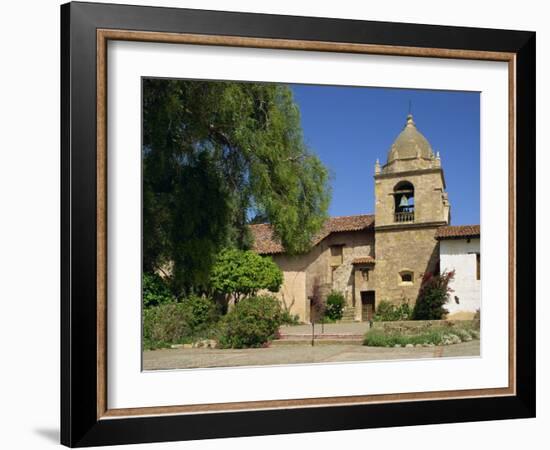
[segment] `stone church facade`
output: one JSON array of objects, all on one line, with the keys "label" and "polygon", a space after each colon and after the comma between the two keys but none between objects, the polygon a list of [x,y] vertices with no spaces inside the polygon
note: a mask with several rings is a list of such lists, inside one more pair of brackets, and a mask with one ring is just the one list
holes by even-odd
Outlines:
[{"label": "stone church facade", "polygon": [[[254,250],[261,254],[271,256],[283,271],[284,281],[278,295],[285,308],[299,316],[301,321],[308,322],[310,317],[310,298],[315,290],[326,296],[331,290],[341,292],[346,300],[345,319],[363,321],[371,319],[379,302],[383,300],[397,304],[406,301],[412,306],[417,298],[423,274],[427,272],[438,272],[440,263],[440,242],[457,233],[459,238],[470,239],[461,233],[461,227],[450,227],[450,205],[446,190],[444,173],[438,153],[434,153],[428,141],[418,130],[411,115],[408,115],[405,127],[391,146],[384,166],[376,162],[374,172],[375,194],[375,213],[370,214],[329,218],[315,239],[309,252],[301,255],[287,255],[267,224],[251,225],[254,242]],[[464,304],[475,306],[475,299]]]}]

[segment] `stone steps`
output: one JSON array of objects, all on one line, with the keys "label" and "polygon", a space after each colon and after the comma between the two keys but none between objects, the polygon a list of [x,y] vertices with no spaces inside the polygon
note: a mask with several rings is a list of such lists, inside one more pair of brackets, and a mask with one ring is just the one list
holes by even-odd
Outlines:
[{"label": "stone steps", "polygon": [[[339,338],[328,338],[324,337],[316,336],[315,341],[315,345],[363,345],[363,338],[361,337],[347,338],[343,339]],[[292,338],[280,339],[272,341],[270,345],[273,346],[301,345],[311,345],[311,335],[308,339],[300,338]]]},{"label": "stone steps", "polygon": [[354,308],[350,307],[346,307],[343,312],[343,315],[341,320],[339,321],[342,322],[354,322],[355,320],[355,313]]},{"label": "stone steps", "polygon": [[[354,333],[321,333],[315,332],[315,339],[336,339],[340,340],[355,339],[362,339],[363,335]],[[278,340],[306,340],[311,339],[311,333],[296,333],[288,334],[284,333],[286,334],[281,334]]]},{"label": "stone steps", "polygon": [[[321,324],[315,326],[315,345],[362,345],[364,337],[363,333],[338,331],[329,332],[326,328],[324,333],[322,332],[323,328]],[[271,345],[277,346],[294,345],[311,345],[311,341],[312,337],[311,332],[287,330],[281,333],[278,339],[272,341]]]}]

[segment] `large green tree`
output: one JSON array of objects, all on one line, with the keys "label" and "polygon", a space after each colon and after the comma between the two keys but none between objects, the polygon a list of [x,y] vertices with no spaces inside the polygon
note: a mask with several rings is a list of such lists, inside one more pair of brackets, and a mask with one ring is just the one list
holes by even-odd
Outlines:
[{"label": "large green tree", "polygon": [[169,265],[176,292],[205,289],[208,285],[210,270],[217,254],[224,247],[248,248],[251,244],[246,221],[252,216],[265,217],[273,226],[275,233],[288,253],[298,253],[308,249],[313,236],[318,232],[325,219],[330,197],[327,171],[318,158],[305,146],[301,127],[299,110],[288,87],[279,84],[143,79],[143,254],[144,270],[155,270]]}]

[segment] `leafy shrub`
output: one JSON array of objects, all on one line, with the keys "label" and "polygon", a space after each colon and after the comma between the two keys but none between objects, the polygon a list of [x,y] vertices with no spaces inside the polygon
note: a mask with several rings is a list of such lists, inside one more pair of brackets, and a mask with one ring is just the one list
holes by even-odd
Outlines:
[{"label": "leafy shrub", "polygon": [[474,338],[473,337],[469,330],[462,328],[457,328],[453,330],[453,333],[459,337],[462,342],[466,342],[470,341]]},{"label": "leafy shrub", "polygon": [[449,272],[445,272],[440,275],[434,275],[428,272],[423,276],[418,298],[413,311],[413,318],[416,320],[441,320],[448,312],[444,307],[449,298],[449,294],[453,291],[449,286],[449,282],[454,278],[454,271]]},{"label": "leafy shrub", "polygon": [[375,314],[373,318],[374,321],[379,321],[383,322],[388,321],[395,321],[410,320],[412,316],[412,309],[408,303],[404,301],[398,305],[393,304],[387,301],[382,301],[377,305]]},{"label": "leafy shrub", "polygon": [[144,309],[168,303],[172,303],[176,300],[163,279],[157,273],[143,273],[142,280],[142,296]]},{"label": "leafy shrub", "polygon": [[426,331],[413,335],[409,335],[397,332],[386,333],[381,330],[370,330],[365,336],[363,345],[379,347],[393,347],[397,345],[402,346],[409,344],[416,345],[416,344],[427,345],[437,345],[441,344],[443,337],[443,333],[435,330]]},{"label": "leafy shrub", "polygon": [[215,303],[209,298],[195,295],[191,295],[181,302],[188,314],[188,324],[194,334],[207,326],[217,321],[219,314]]},{"label": "leafy shrub", "polygon": [[215,263],[212,269],[210,281],[213,289],[217,292],[232,296],[236,303],[242,298],[248,296],[255,296],[259,290],[264,289],[274,292],[278,292],[283,280],[282,270],[273,261],[270,257],[264,257],[252,251],[243,251],[235,249],[226,249],[219,254]]},{"label": "leafy shrub", "polygon": [[281,324],[284,325],[297,325],[301,323],[298,315],[294,314],[292,314],[287,310],[283,310],[281,314]]},{"label": "leafy shrub", "polygon": [[174,343],[182,343],[188,340],[190,333],[190,328],[188,325],[188,317],[187,310],[179,303],[169,303],[149,308],[143,311],[143,343],[145,348],[152,349],[160,347],[164,347]]},{"label": "leafy shrub", "polygon": [[470,341],[473,339],[479,339],[479,332],[473,328],[466,326],[439,326],[426,329],[420,329],[415,333],[406,333],[394,330],[388,331],[381,329],[373,329],[368,331],[365,335],[363,344],[369,346],[384,347],[405,346],[408,344],[428,346],[435,345],[446,345]]},{"label": "leafy shrub", "polygon": [[246,298],[237,303],[229,313],[224,318],[221,324],[219,335],[219,343],[221,348],[237,348],[260,347],[264,345],[272,339],[276,334],[281,323],[282,313],[280,305],[278,300],[269,296],[259,296]]},{"label": "leafy shrub", "polygon": [[172,344],[188,343],[198,339],[211,337],[213,333],[213,325],[218,321],[218,316],[214,302],[210,299],[196,296],[192,296],[179,303],[166,303],[143,310],[143,342],[144,348],[151,349],[168,346]]},{"label": "leafy shrub", "polygon": [[324,315],[319,321],[319,323],[324,324],[330,324],[335,323],[338,321],[336,320],[331,318],[326,315]]},{"label": "leafy shrub", "polygon": [[478,339],[480,338],[480,334],[479,330],[477,330],[471,329],[473,330],[469,330],[469,332],[472,338],[474,339]]},{"label": "leafy shrub", "polygon": [[334,321],[342,319],[345,304],[345,300],[344,295],[336,291],[332,291],[328,296],[326,302],[325,317]]}]

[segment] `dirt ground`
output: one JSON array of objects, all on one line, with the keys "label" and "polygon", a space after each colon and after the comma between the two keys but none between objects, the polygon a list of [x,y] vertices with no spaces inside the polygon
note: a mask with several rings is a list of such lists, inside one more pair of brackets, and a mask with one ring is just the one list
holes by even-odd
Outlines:
[{"label": "dirt ground", "polygon": [[176,369],[241,366],[252,366],[342,362],[415,359],[449,357],[480,357],[480,340],[474,340],[469,342],[445,346],[404,348],[369,347],[361,345],[347,344],[318,344],[313,347],[305,343],[297,345],[274,345],[268,348],[248,349],[227,349],[193,348],[164,349],[143,352],[143,370]]}]

